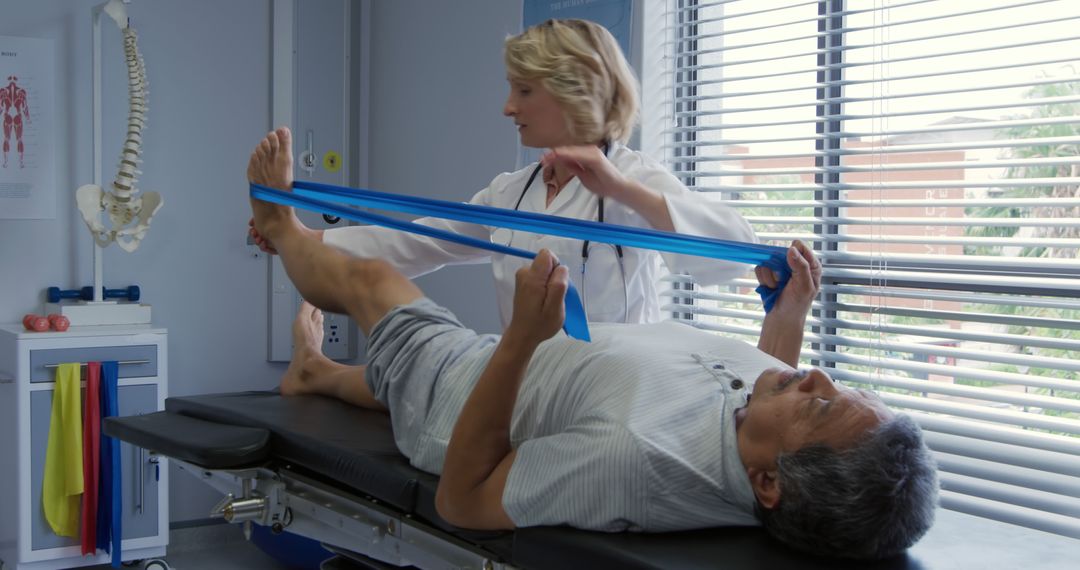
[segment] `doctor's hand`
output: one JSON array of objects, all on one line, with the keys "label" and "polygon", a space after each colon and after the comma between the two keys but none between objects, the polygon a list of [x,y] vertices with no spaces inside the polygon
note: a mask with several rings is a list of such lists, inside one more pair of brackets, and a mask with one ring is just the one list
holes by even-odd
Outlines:
[{"label": "doctor's hand", "polygon": [[560,265],[554,255],[546,249],[542,249],[530,266],[519,269],[516,274],[516,284],[514,300],[513,316],[505,334],[506,338],[534,346],[553,336],[561,329],[565,317],[564,298],[568,285],[568,271],[566,266]]},{"label": "doctor's hand", "polygon": [[618,199],[628,185],[629,180],[609,161],[600,148],[588,145],[555,147],[543,155],[540,162],[546,167],[556,165],[563,167],[572,175],[578,178],[588,190],[599,196],[607,198]]},{"label": "doctor's hand", "polygon": [[[253,216],[248,223],[249,227],[248,234],[251,239],[254,243],[262,252],[277,256],[278,252],[269,239],[261,235],[255,227]],[[310,237],[322,241],[324,230],[316,229],[314,230],[309,228],[301,223],[301,231]]]},{"label": "doctor's hand", "polygon": [[255,227],[254,218],[253,216],[248,222],[249,228],[248,232],[249,236],[254,243],[262,252],[274,255],[278,253],[269,240],[262,236]]},{"label": "doctor's hand", "polygon": [[629,207],[647,221],[652,228],[664,231],[676,231],[666,201],[660,193],[646,187],[636,180],[627,177],[608,160],[601,149],[595,146],[568,146],[553,148],[540,159],[543,166],[556,165],[564,166],[569,173],[578,178],[586,189],[602,198],[611,198]]}]

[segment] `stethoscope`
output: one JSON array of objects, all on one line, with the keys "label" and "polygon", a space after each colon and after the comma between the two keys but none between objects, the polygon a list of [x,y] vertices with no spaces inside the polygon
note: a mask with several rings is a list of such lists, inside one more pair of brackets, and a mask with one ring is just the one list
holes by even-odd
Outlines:
[{"label": "stethoscope", "polygon": [[[622,322],[626,322],[628,318],[628,291],[624,261],[624,253],[621,245],[616,244],[614,247],[623,286],[624,298],[624,305]],[[586,270],[591,242],[585,239],[582,244],[581,257],[582,261],[580,293],[583,305],[588,315],[587,290],[585,284]],[[519,210],[520,204],[534,181],[543,168],[543,164],[537,164],[524,186],[514,207],[515,211]],[[598,213],[597,218],[599,223],[604,223],[604,197],[600,196],[598,200]],[[610,148],[609,143],[605,141],[603,148],[604,156],[608,156]]]}]

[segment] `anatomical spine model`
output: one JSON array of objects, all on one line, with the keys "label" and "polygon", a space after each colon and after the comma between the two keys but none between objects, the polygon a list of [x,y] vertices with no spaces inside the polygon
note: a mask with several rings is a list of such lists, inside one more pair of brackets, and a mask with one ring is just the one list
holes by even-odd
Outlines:
[{"label": "anatomical spine model", "polygon": [[[129,25],[124,5],[118,0],[110,0],[103,9],[117,24],[123,33],[124,49],[128,69],[129,107],[127,136],[120,157],[119,168],[110,190],[106,191],[96,184],[82,185],[76,192],[77,205],[98,246],[105,247],[114,241],[125,251],[131,252],[138,248],[149,227],[152,218],[164,203],[157,192],[140,192],[136,185],[141,152],[142,132],[146,127],[148,108],[148,85],[143,58],[138,49],[136,31]],[[101,220],[101,212],[106,212],[111,223],[111,228],[104,225]]]}]

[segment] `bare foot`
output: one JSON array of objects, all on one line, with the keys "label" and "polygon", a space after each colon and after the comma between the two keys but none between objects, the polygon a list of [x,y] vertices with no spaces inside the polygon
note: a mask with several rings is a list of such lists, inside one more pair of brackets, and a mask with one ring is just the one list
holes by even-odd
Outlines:
[{"label": "bare foot", "polygon": [[[293,160],[291,134],[287,127],[281,127],[266,136],[256,147],[249,160],[247,175],[249,182],[276,189],[289,191],[293,186]],[[283,229],[302,226],[291,207],[283,206],[251,198],[254,226],[258,233],[268,239]]]},{"label": "bare foot", "polygon": [[332,361],[321,352],[324,333],[323,324],[323,312],[304,300],[293,323],[293,358],[281,381],[281,393],[286,396],[308,394],[318,394],[336,398],[361,407],[386,412],[387,408],[373,396],[365,380],[366,365],[350,366]]},{"label": "bare foot", "polygon": [[311,381],[312,377],[317,374],[328,364],[334,364],[321,351],[324,333],[322,312],[306,301],[303,301],[292,326],[293,342],[293,355],[289,366],[281,382],[281,392],[285,395],[293,395],[311,393],[316,390]]}]

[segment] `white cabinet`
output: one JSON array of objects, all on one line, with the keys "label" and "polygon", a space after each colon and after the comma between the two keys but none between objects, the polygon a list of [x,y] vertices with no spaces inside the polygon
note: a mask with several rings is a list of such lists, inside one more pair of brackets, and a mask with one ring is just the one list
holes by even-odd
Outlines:
[{"label": "white cabinet", "polygon": [[[66,332],[28,332],[18,325],[0,325],[0,558],[4,570],[55,569],[110,563],[111,555],[103,553],[82,557],[78,540],[54,535],[45,520],[40,500],[54,387],[55,365],[63,362],[120,361],[118,399],[120,416],[148,413],[162,409],[167,395],[167,331],[150,325],[130,326],[73,327]],[[168,470],[165,459],[121,442],[122,560],[157,558],[164,555],[168,540]],[[85,402],[85,370],[83,366],[83,389]]]}]

